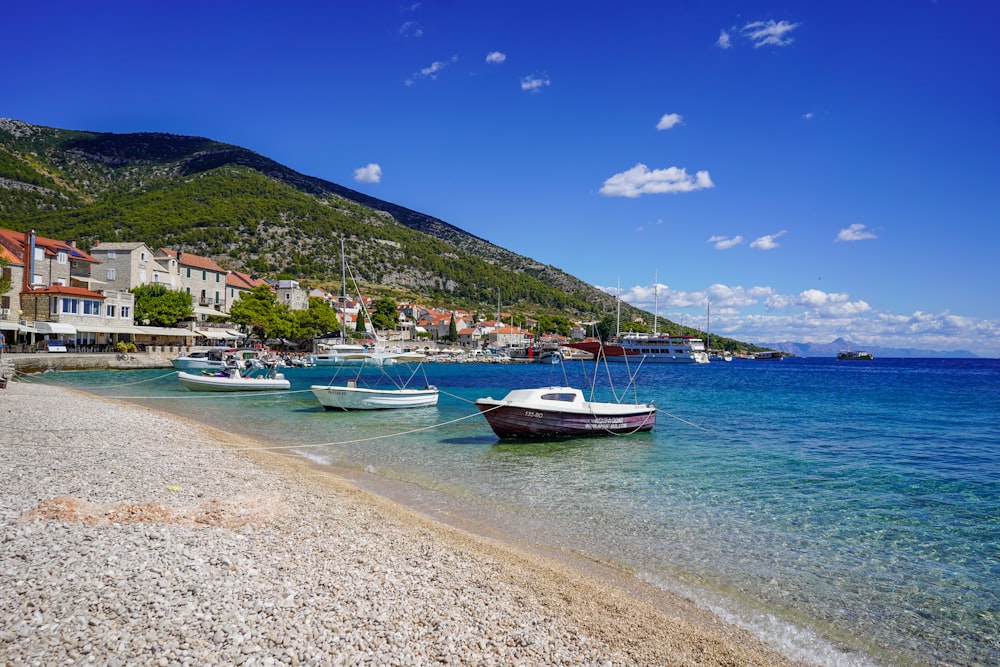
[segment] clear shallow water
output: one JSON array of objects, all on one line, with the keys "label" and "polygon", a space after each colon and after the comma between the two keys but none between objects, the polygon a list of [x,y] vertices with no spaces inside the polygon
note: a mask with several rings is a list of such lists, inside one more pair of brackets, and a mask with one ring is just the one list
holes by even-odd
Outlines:
[{"label": "clear shallow water", "polygon": [[[689,597],[757,633],[792,656],[831,665],[906,664],[1000,665],[1000,362],[993,360],[881,360],[844,363],[829,359],[790,359],[780,362],[739,361],[682,367],[645,366],[638,373],[638,398],[660,407],[656,431],[623,438],[500,444],[470,401],[482,396],[502,397],[508,389],[565,382],[587,389],[595,377],[593,364],[555,365],[425,365],[423,373],[444,392],[438,408],[358,413],[324,412],[305,388],[328,382],[334,368],[288,369],[292,392],[269,396],[191,394],[163,371],[49,373],[38,380],[70,385],[108,396],[127,397],[228,430],[299,448],[311,459],[415,483],[420,501],[488,520],[499,531],[626,563],[646,581]],[[597,372],[599,397],[610,398],[606,370]],[[611,367],[618,393],[626,387],[625,368]]]}]

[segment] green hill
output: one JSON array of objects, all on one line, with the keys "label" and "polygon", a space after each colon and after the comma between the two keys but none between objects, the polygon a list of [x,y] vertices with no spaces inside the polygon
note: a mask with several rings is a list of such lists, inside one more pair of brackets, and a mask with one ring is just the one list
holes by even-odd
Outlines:
[{"label": "green hill", "polygon": [[[223,267],[271,277],[289,277],[336,292],[340,290],[340,238],[347,239],[348,263],[366,294],[408,298],[434,305],[494,312],[499,294],[503,309],[527,316],[560,315],[588,321],[615,313],[614,298],[563,271],[501,248],[443,221],[318,178],[303,175],[247,149],[203,138],[155,133],[116,134],[63,130],[0,118],[0,226],[17,230],[35,229],[41,235],[75,241],[86,250],[100,241],[141,241],[154,248],[168,247],[211,257]],[[623,322],[640,317],[651,323],[652,315],[622,303]],[[662,323],[664,328],[679,332],[677,325]]]}]

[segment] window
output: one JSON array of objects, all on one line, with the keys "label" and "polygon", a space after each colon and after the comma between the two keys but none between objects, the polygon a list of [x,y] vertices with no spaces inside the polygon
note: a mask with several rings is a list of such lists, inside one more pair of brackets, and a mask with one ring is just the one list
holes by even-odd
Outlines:
[{"label": "window", "polygon": [[110,259],[116,259],[117,255],[115,250],[109,250],[107,253],[107,258]]},{"label": "window", "polygon": [[79,309],[79,300],[75,298],[65,297],[61,298],[62,303],[61,312],[67,314],[77,314]]},{"label": "window", "polygon": [[57,255],[57,263],[61,265],[65,265],[68,260],[68,255],[64,252],[59,252]]},{"label": "window", "polygon": [[189,266],[187,269],[187,278],[190,278],[191,276],[191,270]]},{"label": "window", "polygon": [[106,274],[107,280],[111,281],[115,280],[116,276],[116,269],[112,268],[108,268],[106,272]]},{"label": "window", "polygon": [[114,318],[116,315],[116,306],[109,303],[106,307],[106,318]]},{"label": "window", "polygon": [[147,261],[147,257],[145,252],[143,251],[141,252],[140,253],[140,261],[144,261],[143,262]]},{"label": "window", "polygon": [[207,271],[203,270],[202,275],[202,279],[203,281],[207,280]]},{"label": "window", "polygon": [[215,292],[215,304],[219,304],[221,303],[220,296],[219,292]]},{"label": "window", "polygon": [[97,300],[82,300],[83,312],[84,315],[88,315],[99,316],[101,312],[101,302]]},{"label": "window", "polygon": [[121,318],[124,319],[131,317],[130,313],[131,307],[123,305],[120,309],[121,311]]}]

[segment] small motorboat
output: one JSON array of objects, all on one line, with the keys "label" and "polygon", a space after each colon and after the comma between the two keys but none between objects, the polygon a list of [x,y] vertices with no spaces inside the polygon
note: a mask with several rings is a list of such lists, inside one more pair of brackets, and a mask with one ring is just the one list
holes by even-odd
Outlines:
[{"label": "small motorboat", "polygon": [[566,436],[599,436],[628,434],[652,430],[656,420],[656,408],[651,404],[630,404],[586,401],[581,390],[571,387],[554,386],[538,388],[512,390],[502,399],[480,398],[475,403],[498,438],[528,438]]},{"label": "small motorboat", "polygon": [[422,388],[383,388],[359,387],[356,380],[347,380],[347,385],[314,385],[309,388],[326,410],[361,410],[407,408],[434,406],[438,403],[439,390],[430,384]]},{"label": "small motorboat", "polygon": [[277,391],[290,389],[290,381],[285,378],[283,374],[278,373],[271,369],[265,374],[241,373],[238,368],[197,374],[178,371],[177,378],[184,387],[191,391],[228,392],[253,391]]}]

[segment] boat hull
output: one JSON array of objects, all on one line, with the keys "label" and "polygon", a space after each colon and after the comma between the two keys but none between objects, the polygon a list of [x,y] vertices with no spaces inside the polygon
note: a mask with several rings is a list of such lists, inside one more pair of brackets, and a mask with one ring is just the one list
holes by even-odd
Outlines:
[{"label": "boat hull", "polygon": [[629,405],[603,404],[601,412],[581,410],[546,410],[534,405],[516,404],[490,399],[478,399],[476,404],[494,432],[500,439],[558,437],[568,436],[585,437],[629,434],[653,430],[656,419],[656,409],[650,405]]},{"label": "boat hull", "polygon": [[226,377],[192,374],[181,371],[177,373],[177,378],[184,387],[192,391],[223,392],[273,391],[290,390],[290,381],[282,377]]},{"label": "boat hull", "polygon": [[309,388],[325,410],[370,410],[427,407],[437,405],[439,393],[435,387],[420,389],[379,389],[344,386],[322,386],[314,385]]}]

